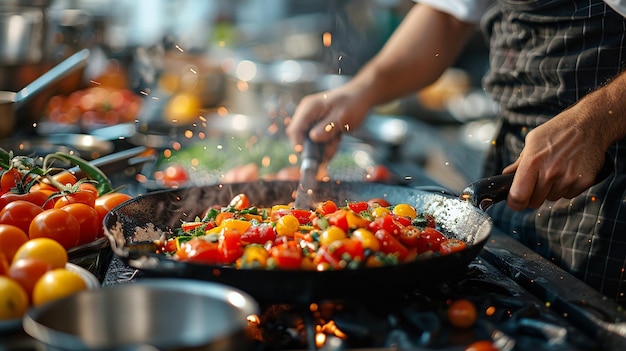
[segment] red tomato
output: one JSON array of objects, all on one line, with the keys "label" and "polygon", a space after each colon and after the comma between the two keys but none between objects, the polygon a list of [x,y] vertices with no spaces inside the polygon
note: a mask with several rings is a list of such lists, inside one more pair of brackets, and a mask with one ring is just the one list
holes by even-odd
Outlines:
[{"label": "red tomato", "polygon": [[59,187],[66,187],[70,186],[75,185],[78,181],[77,177],[73,174],[69,172],[64,171],[55,174],[51,177],[54,181],[51,181],[47,178],[43,178],[39,183],[40,189],[45,190],[60,191]]},{"label": "red tomato", "polygon": [[100,195],[99,194],[97,187],[93,183],[89,182],[83,182],[79,184],[78,189],[82,191],[87,191],[93,193],[96,198]]},{"label": "red tomato", "polygon": [[444,255],[445,255],[464,250],[467,246],[467,244],[463,241],[459,239],[454,238],[450,238],[441,242],[440,247],[440,253]]},{"label": "red tomato", "polygon": [[217,242],[211,242],[198,237],[195,237],[183,243],[180,243],[180,248],[175,255],[180,261],[186,261],[201,262],[211,264],[220,264],[220,256]]},{"label": "red tomato", "polygon": [[286,241],[278,245],[273,246],[270,250],[270,256],[274,261],[279,268],[286,269],[300,269],[302,266],[302,252],[295,241]]},{"label": "red tomato", "polygon": [[27,232],[26,232],[15,226],[6,224],[0,224],[0,253],[4,254],[4,255],[9,263],[13,260],[15,254],[20,247],[29,240]]},{"label": "red tomato", "polygon": [[19,283],[25,290],[32,302],[32,292],[36,282],[42,275],[53,268],[51,264],[43,260],[35,258],[25,258],[23,259],[19,259],[11,264],[7,275]]},{"label": "red tomato", "polygon": [[232,199],[229,204],[229,206],[234,208],[237,210],[241,210],[246,209],[250,207],[250,203],[249,199],[246,194],[241,193],[232,198]]},{"label": "red tomato", "polygon": [[368,227],[372,232],[376,232],[378,230],[382,229],[386,231],[390,234],[395,236],[400,234],[400,227],[399,223],[394,220],[394,216],[392,214],[388,214],[381,217],[377,217],[370,223]]},{"label": "red tomato", "polygon": [[8,192],[0,196],[0,209],[4,208],[8,204],[14,201],[18,200],[22,200],[26,201],[31,202],[41,207],[46,208],[53,208],[53,201],[48,201],[48,193],[41,191],[32,191],[24,194],[20,194]]},{"label": "red tomato", "polygon": [[400,229],[400,233],[399,238],[400,242],[409,248],[417,248],[419,244],[419,239],[421,234],[421,230],[417,227],[410,225]]},{"label": "red tomato", "polygon": [[14,168],[10,168],[10,169],[2,171],[2,175],[0,177],[0,194],[7,193],[9,191],[19,183],[21,182],[22,175],[18,170]]},{"label": "red tomato", "polygon": [[380,251],[386,254],[395,254],[398,258],[399,262],[403,262],[409,253],[408,249],[399,241],[394,237],[390,233],[383,229],[379,229],[374,233],[375,237],[379,240],[380,246]]},{"label": "red tomato", "polygon": [[34,217],[29,227],[29,235],[30,239],[39,238],[49,238],[59,242],[66,250],[74,247],[78,244],[80,237],[80,225],[77,219],[69,213],[60,209],[49,209],[40,213]]},{"label": "red tomato", "polygon": [[0,212],[0,223],[5,224],[13,225],[21,229],[26,233],[28,233],[30,224],[33,218],[40,213],[44,211],[44,209],[33,203],[22,200],[16,200],[6,205]]},{"label": "red tomato", "polygon": [[477,317],[477,310],[473,302],[469,300],[465,299],[458,299],[451,303],[447,310],[447,317],[449,322],[454,326],[458,328],[467,328],[471,327],[476,323]]},{"label": "red tomato", "polygon": [[246,244],[256,243],[259,244],[266,244],[269,240],[273,242],[276,238],[276,234],[273,227],[269,224],[261,224],[257,225],[251,225],[241,236],[241,241]]},{"label": "red tomato", "polygon": [[336,226],[343,230],[346,234],[349,230],[349,226],[347,218],[347,210],[343,209],[339,209],[325,216],[328,221],[329,224],[332,225]]},{"label": "red tomato", "polygon": [[77,219],[80,227],[80,233],[78,245],[89,243],[99,238],[102,224],[99,220],[98,214],[96,210],[88,205],[83,203],[72,203],[62,207],[61,210],[69,213]]},{"label": "red tomato", "polygon": [[369,208],[369,206],[367,202],[361,201],[359,202],[351,202],[347,204],[347,207],[351,210],[357,213],[364,212],[362,211],[367,211]]},{"label": "red tomato", "polygon": [[487,340],[481,340],[474,342],[468,346],[465,350],[466,351],[500,351],[500,349],[495,346],[491,341]]},{"label": "red tomato", "polygon": [[436,229],[429,227],[425,227],[422,231],[418,245],[418,253],[422,253],[428,251],[439,252],[441,243],[448,239],[441,232]]},{"label": "red tomato", "polygon": [[390,214],[395,222],[401,226],[410,226],[411,224],[411,218],[404,216],[394,214]]},{"label": "red tomato", "polygon": [[387,207],[391,206],[391,203],[386,200],[382,198],[373,198],[368,201],[368,205],[373,208],[378,207]]},{"label": "red tomato", "polygon": [[241,236],[238,231],[232,230],[228,231],[225,231],[221,237],[218,244],[218,248],[220,256],[220,261],[223,263],[233,263],[243,255],[243,246],[240,240]]},{"label": "red tomato", "polygon": [[96,198],[94,207],[98,214],[99,222],[102,223],[107,213],[114,208],[124,202],[131,199],[131,196],[123,193],[115,192],[111,192],[113,193],[108,193]]},{"label": "red tomato", "polygon": [[327,200],[318,204],[315,211],[324,216],[334,212],[338,209],[338,207],[335,202],[331,200]]},{"label": "red tomato", "polygon": [[95,206],[96,196],[93,192],[89,191],[85,191],[79,190],[79,191],[64,195],[60,196],[61,197],[56,198],[55,202],[54,207],[58,209],[70,204],[75,203],[82,203],[87,205],[93,208]]},{"label": "red tomato", "polygon": [[379,164],[377,165],[371,166],[366,169],[367,173],[364,180],[371,182],[387,182],[391,180],[392,174],[390,170],[384,165]]}]

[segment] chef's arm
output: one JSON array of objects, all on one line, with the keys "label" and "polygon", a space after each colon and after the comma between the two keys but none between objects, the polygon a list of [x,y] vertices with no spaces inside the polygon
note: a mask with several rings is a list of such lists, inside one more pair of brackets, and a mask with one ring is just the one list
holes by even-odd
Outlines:
[{"label": "chef's arm", "polygon": [[435,9],[425,4],[416,4],[407,14],[405,18],[378,54],[367,64],[361,70],[354,79],[351,85],[355,87],[367,87],[364,97],[371,106],[389,101],[416,91],[427,86],[435,81],[447,68],[453,64],[474,31],[475,25],[463,22],[448,14]]}]

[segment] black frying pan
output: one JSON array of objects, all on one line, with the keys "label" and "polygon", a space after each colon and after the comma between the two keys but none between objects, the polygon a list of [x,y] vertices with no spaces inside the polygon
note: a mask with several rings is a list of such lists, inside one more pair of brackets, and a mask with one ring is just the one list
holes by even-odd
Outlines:
[{"label": "black frying pan", "polygon": [[394,266],[333,271],[277,270],[246,270],[195,263],[176,261],[154,253],[153,241],[174,231],[180,224],[181,220],[192,220],[210,205],[226,205],[238,193],[246,193],[255,206],[267,206],[292,202],[297,182],[268,181],[195,187],[159,191],[139,196],[113,209],[104,220],[105,232],[110,241],[113,252],[124,262],[150,276],[181,277],[214,281],[240,288],[262,302],[307,303],[320,300],[342,298],[359,298],[413,290],[462,275],[471,261],[476,257],[486,242],[492,229],[492,221],[475,203],[501,200],[510,185],[511,177],[493,179],[485,179],[471,185],[466,192],[471,201],[464,201],[457,197],[401,186],[359,182],[321,183],[315,197],[316,201],[331,199],[340,202],[347,200],[367,200],[373,198],[383,197],[392,203],[410,203],[420,211],[434,215],[446,235],[459,238],[471,245],[465,250],[445,256],[422,256],[415,261]]}]

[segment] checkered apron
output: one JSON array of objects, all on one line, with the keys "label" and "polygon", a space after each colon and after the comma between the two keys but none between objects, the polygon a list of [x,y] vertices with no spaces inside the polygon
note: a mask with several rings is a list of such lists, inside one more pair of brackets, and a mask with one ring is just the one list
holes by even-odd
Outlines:
[{"label": "checkered apron", "polygon": [[[485,176],[499,174],[502,168],[515,160],[523,148],[525,135],[534,128],[573,104],[582,97],[622,71],[626,61],[626,20],[600,0],[500,0],[488,11],[481,24],[490,46],[490,70],[485,77],[484,85],[501,107],[498,121],[500,128],[486,161]],[[516,212],[507,208],[504,202],[496,204],[488,210],[496,226],[603,293],[626,306],[626,277],[624,270],[626,263],[626,138],[609,148],[606,157],[605,168],[598,178],[598,183],[574,199],[563,199],[544,203],[539,209]]]}]

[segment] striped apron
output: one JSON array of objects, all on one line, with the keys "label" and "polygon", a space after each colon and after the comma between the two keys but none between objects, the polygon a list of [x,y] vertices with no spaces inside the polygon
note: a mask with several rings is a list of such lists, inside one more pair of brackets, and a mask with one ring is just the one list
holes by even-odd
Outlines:
[{"label": "striped apron", "polygon": [[[523,149],[525,134],[573,104],[582,97],[622,71],[626,61],[626,20],[600,0],[498,0],[483,18],[481,25],[490,46],[490,70],[484,78],[484,85],[500,106],[498,121],[500,128],[487,157],[484,176],[499,174],[506,165],[513,163]],[[575,198],[545,202],[539,209],[516,212],[509,209],[504,202],[496,204],[488,210],[497,228],[513,236],[543,256],[619,303],[626,306],[626,153],[626,139],[622,139],[608,150],[604,170],[597,184]]]}]

